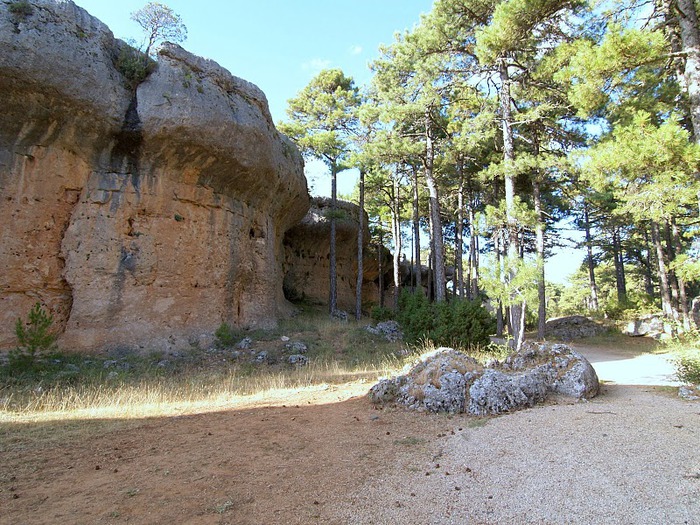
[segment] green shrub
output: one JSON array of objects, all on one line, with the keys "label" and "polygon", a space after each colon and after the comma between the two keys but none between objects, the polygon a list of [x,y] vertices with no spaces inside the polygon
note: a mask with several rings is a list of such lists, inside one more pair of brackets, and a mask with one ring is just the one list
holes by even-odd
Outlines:
[{"label": "green shrub", "polygon": [[217,345],[221,348],[226,347],[230,347],[237,343],[239,339],[239,333],[235,330],[227,323],[224,322],[219,326],[215,332],[215,336],[217,341]]},{"label": "green shrub", "polygon": [[114,64],[117,70],[121,73],[125,80],[125,84],[127,88],[135,90],[137,86],[145,80],[155,67],[155,62],[144,53],[132,46],[126,43],[121,43]]},{"label": "green shrub", "polygon": [[17,0],[10,3],[8,7],[9,11],[15,16],[25,18],[31,16],[33,13],[33,8],[29,2],[25,0]]},{"label": "green shrub", "polygon": [[427,337],[433,330],[436,324],[435,311],[432,307],[428,299],[421,293],[411,293],[407,291],[403,291],[399,298],[399,304],[397,320],[401,325],[405,340],[409,342],[416,342]]},{"label": "green shrub", "polygon": [[15,327],[15,333],[19,346],[9,353],[9,363],[12,368],[21,369],[31,369],[43,358],[45,354],[55,349],[56,335],[50,331],[53,321],[53,316],[47,313],[38,301],[29,312],[27,321],[18,318]]},{"label": "green shrub", "polygon": [[420,340],[431,340],[435,345],[466,348],[481,345],[485,346],[490,343],[489,335],[495,331],[495,321],[485,308],[477,301],[456,300],[448,303],[431,303],[422,293],[414,294],[403,292],[399,301],[399,310],[397,319],[401,325],[406,340],[410,342],[416,342]]},{"label": "green shrub", "polygon": [[700,352],[695,352],[697,353],[683,355],[675,360],[676,371],[676,375],[679,380],[680,381],[687,384],[695,384],[700,385]]},{"label": "green shrub", "polygon": [[382,322],[394,319],[395,315],[391,309],[384,307],[374,306],[371,311],[371,318],[378,322]]}]

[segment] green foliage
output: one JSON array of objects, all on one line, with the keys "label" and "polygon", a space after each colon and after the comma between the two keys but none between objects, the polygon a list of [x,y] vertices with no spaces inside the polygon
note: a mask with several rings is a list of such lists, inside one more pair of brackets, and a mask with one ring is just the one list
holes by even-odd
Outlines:
[{"label": "green foliage", "polygon": [[490,343],[489,335],[495,331],[495,321],[485,308],[477,301],[463,301],[459,300],[451,302],[431,303],[423,294],[404,291],[400,297],[397,319],[401,325],[406,341],[415,342],[422,340],[431,340],[434,344],[462,348],[467,348],[480,345],[485,346]]},{"label": "green foliage", "polygon": [[126,87],[133,90],[146,79],[155,67],[155,62],[144,53],[127,43],[121,43],[114,65],[124,78]]},{"label": "green foliage", "polygon": [[689,352],[677,358],[674,362],[676,369],[676,375],[679,381],[688,384],[700,385],[700,351],[693,352]]},{"label": "green foliage", "polygon": [[8,9],[10,13],[18,17],[25,18],[31,16],[33,13],[33,8],[31,4],[26,0],[17,0],[12,2],[8,5]]},{"label": "green foliage", "polygon": [[137,23],[145,32],[145,55],[150,56],[154,51],[154,45],[162,41],[181,42],[187,39],[187,29],[182,21],[180,16],[167,6],[161,3],[155,2],[150,2],[142,8],[132,13],[130,18]]},{"label": "green foliage", "polygon": [[54,349],[56,335],[50,331],[53,324],[53,316],[45,311],[38,301],[29,312],[27,321],[18,318],[15,327],[15,333],[19,346],[9,353],[10,367],[16,369],[31,369],[50,351]]},{"label": "green foliage", "polygon": [[232,328],[230,324],[223,322],[217,329],[214,334],[216,338],[217,346],[221,348],[227,347],[231,347],[238,342],[241,338],[241,334],[237,331]]},{"label": "green foliage", "polygon": [[291,121],[279,124],[279,129],[293,140],[305,156],[318,158],[327,164],[334,174],[343,170],[342,163],[351,152],[351,134],[357,123],[356,110],[360,103],[359,92],[351,77],[346,77],[340,69],[323,70],[293,99],[289,100],[289,108],[286,110]]},{"label": "green foliage", "polygon": [[621,204],[613,212],[620,215],[628,214],[638,221],[647,220],[657,220],[682,215],[687,207],[697,205],[698,184],[694,176],[700,162],[700,148],[689,141],[689,134],[674,116],[659,125],[654,124],[651,114],[640,110],[634,114],[631,125],[616,126],[608,138],[585,152],[583,168],[585,179],[594,187],[600,189],[609,188]]},{"label": "green foliage", "polygon": [[569,278],[568,285],[550,294],[549,314],[554,317],[579,314],[615,320],[626,320],[635,318],[641,315],[659,312],[660,306],[644,292],[643,275],[634,267],[630,265],[625,265],[625,271],[627,279],[627,298],[622,302],[618,301],[615,283],[614,268],[611,263],[601,263],[595,270],[598,284],[598,296],[599,310],[595,311],[589,309],[590,290],[588,274],[588,270],[583,266]]},{"label": "green foliage", "polygon": [[391,309],[385,307],[375,306],[371,309],[371,314],[372,319],[378,322],[381,322],[394,319],[395,315]]},{"label": "green foliage", "polygon": [[[519,304],[523,302],[532,305],[537,304],[537,281],[540,274],[539,263],[535,261],[517,258],[505,257],[501,259],[502,265],[498,265],[495,257],[489,257],[485,266],[482,271],[481,283],[488,297],[492,299],[500,299],[504,305]],[[507,275],[510,279],[504,279]]]}]

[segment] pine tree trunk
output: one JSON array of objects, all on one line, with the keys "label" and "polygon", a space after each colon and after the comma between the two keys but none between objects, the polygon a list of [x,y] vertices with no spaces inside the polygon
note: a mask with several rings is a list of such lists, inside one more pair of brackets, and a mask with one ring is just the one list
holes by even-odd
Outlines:
[{"label": "pine tree trunk", "polygon": [[393,177],[392,211],[391,209],[392,219],[392,232],[395,250],[394,249],[393,260],[394,266],[393,270],[394,286],[394,310],[398,309],[400,290],[401,290],[400,269],[400,261],[402,246],[400,224],[400,188],[398,166]]},{"label": "pine tree trunk", "polygon": [[357,272],[356,295],[356,309],[355,314],[356,320],[360,321],[362,314],[362,289],[364,277],[363,268],[364,219],[364,188],[365,174],[364,170],[360,170],[359,185],[359,208],[357,250]]},{"label": "pine tree trunk", "polygon": [[644,268],[644,279],[645,293],[651,298],[655,297],[655,292],[653,282],[653,273],[651,256],[652,250],[650,243],[649,237],[649,233],[648,228],[645,227],[644,234],[647,256],[643,262]]},{"label": "pine tree trunk", "polygon": [[415,284],[416,288],[420,293],[424,293],[422,287],[422,268],[420,248],[420,227],[419,204],[419,189],[418,170],[414,168],[413,171],[414,176],[413,185],[413,229],[415,241],[414,249],[415,251],[415,265],[412,271],[415,275]]},{"label": "pine tree trunk", "polygon": [[463,256],[463,238],[464,216],[464,183],[463,178],[460,173],[460,182],[458,190],[457,211],[456,229],[455,250],[455,268],[457,281],[455,289],[461,299],[464,299],[464,289]]},{"label": "pine tree trunk", "polygon": [[336,219],[337,197],[337,174],[338,170],[337,166],[334,162],[331,167],[331,197],[330,242],[329,265],[329,310],[331,317],[337,310],[337,278],[336,255]]},{"label": "pine tree trunk", "polygon": [[664,258],[664,253],[658,223],[651,221],[651,231],[652,241],[655,247],[657,257],[658,271],[662,304],[662,309],[665,317],[669,319],[673,319],[673,314],[671,302],[671,298],[666,264]]},{"label": "pine tree trunk", "polygon": [[671,302],[674,314],[674,319],[678,321],[678,313],[680,310],[680,293],[679,284],[675,274],[670,268],[675,258],[675,253],[674,244],[669,221],[666,221],[665,226],[666,248],[665,252],[666,254],[666,259],[669,264],[668,270],[671,293]]},{"label": "pine tree trunk", "polygon": [[[508,256],[512,264],[520,255],[520,250],[517,220],[515,216],[515,177],[513,165],[515,157],[512,127],[511,100],[511,80],[509,75],[507,62],[504,57],[499,63],[499,74],[501,83],[500,98],[504,155],[505,181],[505,194],[506,216],[508,231]],[[521,330],[524,314],[524,302],[519,298],[517,290],[512,290],[509,299],[510,313],[509,317],[514,350],[519,351],[522,345],[524,334]],[[514,270],[510,268],[506,277],[508,282],[512,282],[515,277]]]},{"label": "pine tree trunk", "polygon": [[593,311],[598,311],[599,307],[598,296],[598,289],[595,276],[595,266],[593,257],[590,227],[590,218],[587,204],[584,200],[584,218],[585,240],[587,252],[587,261],[589,277],[590,294],[590,309]]},{"label": "pine tree trunk", "polygon": [[429,110],[426,110],[425,119],[426,153],[425,172],[426,182],[429,193],[430,214],[432,233],[432,240],[434,264],[434,290],[436,303],[445,301],[445,292],[446,286],[444,256],[444,250],[442,234],[442,229],[439,199],[437,185],[434,179],[433,166],[434,153],[432,137],[430,128],[431,123]]},{"label": "pine tree trunk", "polygon": [[612,247],[613,251],[616,282],[617,299],[619,304],[626,304],[626,287],[624,271],[624,259],[623,259],[621,242],[619,230],[615,229],[612,235]]},{"label": "pine tree trunk", "polygon": [[379,241],[377,247],[378,270],[379,274],[378,280],[379,294],[379,304],[380,308],[383,308],[385,303],[384,296],[384,281],[383,258],[383,237],[381,233],[381,228],[382,226],[380,221],[379,228]]},{"label": "pine tree trunk", "polygon": [[478,239],[475,228],[475,218],[474,207],[470,201],[469,212],[470,238],[470,263],[469,270],[470,280],[469,287],[470,289],[469,298],[474,299],[478,296],[479,276],[479,262]]},{"label": "pine tree trunk", "polygon": [[690,106],[690,110],[695,142],[700,143],[700,29],[694,0],[675,0],[674,13],[678,22],[683,52],[685,56],[685,80]]},{"label": "pine tree trunk", "polygon": [[544,257],[545,253],[544,222],[542,211],[540,183],[536,174],[533,183],[533,202],[537,219],[536,228],[536,240],[537,258],[539,267],[538,282],[538,339],[542,341],[545,337],[546,313],[546,291],[545,276]]},{"label": "pine tree trunk", "polygon": [[[679,300],[683,326],[685,331],[691,330],[691,322],[687,294],[687,290],[685,281],[677,277],[679,289]],[[677,223],[674,218],[671,222],[673,241],[675,252],[675,256],[678,257],[682,254],[682,245],[680,233]]]},{"label": "pine tree trunk", "polygon": [[[493,243],[494,241],[494,252],[496,255],[496,269],[499,280],[503,280],[502,270],[502,253],[500,243],[500,233],[497,232],[494,236]],[[497,302],[496,313],[496,320],[497,324],[496,329],[496,335],[501,338],[504,334],[504,324],[502,302],[500,297]]]},{"label": "pine tree trunk", "polygon": [[[669,0],[679,26],[682,49],[685,59],[684,78],[690,109],[690,113],[693,130],[693,140],[700,145],[700,26],[697,13],[695,0]],[[700,210],[700,191],[698,197],[698,206]],[[696,173],[696,178],[700,176]]]}]

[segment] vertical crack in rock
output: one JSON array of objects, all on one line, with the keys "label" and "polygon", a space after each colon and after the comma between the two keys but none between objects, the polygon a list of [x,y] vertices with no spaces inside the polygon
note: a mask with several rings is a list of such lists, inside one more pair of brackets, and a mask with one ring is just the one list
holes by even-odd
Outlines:
[{"label": "vertical crack in rock", "polygon": [[139,191],[139,162],[143,140],[143,127],[138,112],[138,98],[135,91],[128,108],[120,131],[116,136],[116,142],[112,151],[110,162],[110,166],[113,172],[123,174],[131,175],[131,182],[137,192]]}]

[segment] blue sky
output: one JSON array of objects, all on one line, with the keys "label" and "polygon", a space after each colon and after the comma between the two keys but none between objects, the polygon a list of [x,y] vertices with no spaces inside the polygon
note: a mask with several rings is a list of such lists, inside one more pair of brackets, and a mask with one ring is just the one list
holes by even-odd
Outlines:
[{"label": "blue sky", "polygon": [[[276,123],[286,119],[287,100],[295,96],[323,68],[340,68],[360,86],[367,84],[372,76],[367,65],[378,56],[378,49],[381,44],[391,44],[395,33],[411,29],[420,21],[420,14],[430,12],[433,0],[170,0],[163,2],[180,15],[188,30],[188,39],[181,44],[191,52],[214,60],[234,74],[257,85],[267,96],[272,116]],[[79,5],[108,25],[117,38],[141,40],[142,32],[138,25],[130,19],[130,14],[147,4],[146,0],[73,0]],[[547,273],[552,280],[560,281],[580,265],[580,255],[567,251],[547,261]],[[330,181],[321,162],[309,162],[306,171],[313,194],[330,195]],[[338,188],[340,194],[350,194],[357,179],[353,171],[340,174]]]},{"label": "blue sky", "polygon": [[[254,83],[266,94],[273,119],[277,123],[286,119],[287,101],[304,88],[321,69],[340,68],[360,86],[367,84],[371,77],[368,64],[377,57],[379,45],[392,43],[395,33],[411,29],[419,22],[421,13],[430,12],[433,0],[170,0],[163,2],[180,15],[188,30],[188,38],[181,45],[193,53],[214,60],[237,76]],[[143,32],[129,15],[146,4],[146,0],[73,0],[80,6],[109,26],[116,37],[124,39],[133,38],[140,43]],[[306,172],[312,195],[330,195],[330,179],[323,164],[319,162],[307,162]],[[358,174],[350,172],[339,176],[338,188],[339,194],[351,194]]]},{"label": "blue sky", "polygon": [[[191,52],[214,60],[234,74],[256,84],[266,93],[275,123],[284,119],[288,99],[294,97],[321,69],[339,67],[359,85],[366,83],[371,76],[366,64],[377,57],[379,44],[391,44],[395,32],[410,29],[419,22],[420,14],[430,11],[433,0],[170,0],[163,2],[180,15],[188,30],[188,38],[182,45]],[[147,4],[145,0],[73,0],[79,5],[108,25],[116,37],[140,39],[142,30],[130,19],[130,14]]]}]

